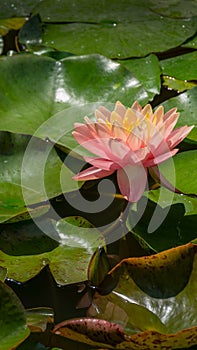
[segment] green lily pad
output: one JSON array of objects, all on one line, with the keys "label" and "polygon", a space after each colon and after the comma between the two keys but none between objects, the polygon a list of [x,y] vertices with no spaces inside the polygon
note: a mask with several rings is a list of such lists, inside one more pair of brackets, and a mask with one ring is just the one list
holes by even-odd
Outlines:
[{"label": "green lily pad", "polygon": [[25,339],[29,336],[29,330],[26,324],[26,320],[25,311],[22,304],[18,298],[14,293],[8,286],[1,282],[0,283],[0,323],[1,327],[0,338],[0,348],[3,350],[9,350],[14,348],[18,345]]},{"label": "green lily pad", "polygon": [[192,37],[193,38],[189,40],[184,44],[181,46],[195,49],[197,49],[197,35],[196,35]]},{"label": "green lily pad", "polygon": [[197,141],[197,124],[196,120],[197,106],[197,87],[195,87],[179,95],[168,100],[163,103],[165,109],[168,110],[174,107],[178,107],[177,108],[180,113],[180,116],[178,121],[176,126],[192,125],[196,126],[194,128],[187,137],[189,139],[193,141]]},{"label": "green lily pad", "polygon": [[163,74],[166,75],[173,77],[180,80],[196,80],[197,76],[197,52],[196,51],[189,53],[160,61],[160,64]]},{"label": "green lily pad", "polygon": [[185,208],[182,202],[178,202],[175,204],[170,203],[163,208],[156,202],[148,201],[148,203],[144,197],[138,202],[136,211],[130,210],[127,220],[127,227],[134,235],[139,242],[148,252],[151,251],[156,252],[161,251],[188,243],[197,237],[197,232],[196,228],[197,222],[197,214],[185,215]]},{"label": "green lily pad", "polygon": [[48,235],[44,233],[38,225],[33,220],[29,220],[13,223],[8,224],[8,223],[0,225],[0,244],[1,250],[5,253],[9,255],[16,256],[32,255],[41,254],[54,249],[59,245],[57,241],[51,238],[53,231],[55,237],[55,231],[52,224],[45,217],[41,218],[39,216],[39,221],[42,220],[48,228]]},{"label": "green lily pad", "polygon": [[[149,97],[143,86],[129,71],[119,64],[99,55],[84,56],[78,57],[68,57],[58,62],[51,58],[47,57],[39,57],[35,55],[24,55],[9,57],[2,57],[0,60],[0,72],[1,76],[0,87],[1,92],[0,115],[0,130],[8,131],[33,135],[37,129],[47,121],[58,111],[70,107],[79,107],[78,112],[89,103],[94,103],[99,101],[115,103],[118,99],[125,104],[131,105],[133,101],[137,99],[143,103],[147,102]],[[56,127],[59,131],[59,138],[69,130],[63,129],[62,124],[54,126],[51,119],[51,128]],[[50,138],[50,128],[45,136]],[[66,112],[63,119],[67,119]]]},{"label": "green lily pad", "polygon": [[197,199],[186,195],[175,193],[174,193],[172,197],[172,192],[167,189],[168,188],[162,187],[162,191],[161,188],[160,188],[156,190],[152,190],[147,192],[147,194],[148,198],[156,203],[157,203],[163,208],[164,208],[173,204],[180,203],[184,205],[185,213],[185,215],[193,215],[197,214]]},{"label": "green lily pad", "polygon": [[[196,180],[197,172],[197,150],[191,150],[191,151],[179,153],[173,157],[173,165],[171,161],[172,160],[168,160],[159,165],[159,169],[164,177],[177,188],[182,192],[188,194],[197,194],[197,184]],[[174,184],[174,170],[176,178]]]},{"label": "green lily pad", "polygon": [[0,34],[3,36],[7,34],[10,29],[17,30],[21,28],[25,22],[25,18],[21,17],[16,17],[12,18],[0,19]]},{"label": "green lily pad", "polygon": [[7,274],[7,269],[3,267],[0,266],[0,281],[4,282],[5,279]]},{"label": "green lily pad", "polygon": [[[59,50],[68,51],[78,55],[97,53],[112,58],[119,58],[138,57],[146,55],[152,52],[161,52],[182,44],[187,38],[193,36],[196,30],[195,23],[193,19],[189,21],[182,19],[172,19],[165,17],[158,16],[158,18],[154,18],[152,12],[149,19],[139,18],[139,7],[130,9],[138,20],[134,20],[127,23],[124,18],[118,21],[111,21],[110,25],[104,22],[97,24],[84,23],[52,24],[47,24],[43,36],[43,44]],[[106,40],[108,37],[108,43]]]},{"label": "green lily pad", "polygon": [[142,82],[149,95],[153,94],[153,96],[160,93],[161,83],[160,76],[161,72],[158,59],[156,55],[152,54],[144,58],[135,59],[123,60],[119,60],[120,65],[121,64],[134,74],[139,81]]},{"label": "green lily pad", "polygon": [[185,18],[195,16],[197,15],[197,5],[195,0],[189,0],[186,2],[183,0],[170,0],[167,2],[164,0],[159,0],[156,2],[153,0],[150,1],[150,6],[153,11],[161,15],[168,16],[175,18]]},{"label": "green lily pad", "polygon": [[29,329],[30,327],[31,332],[44,332],[47,328],[47,324],[55,322],[54,321],[54,313],[53,309],[45,307],[40,307],[38,308],[27,309],[26,312],[27,322]]},{"label": "green lily pad", "polygon": [[[0,177],[0,199],[1,213],[0,218],[1,222],[13,218],[13,221],[17,221],[23,218],[28,218],[26,205],[42,202],[63,192],[71,191],[76,188],[76,184],[72,179],[72,173],[67,167],[63,165],[56,153],[49,144],[38,139],[32,139],[29,147],[27,148],[30,137],[22,135],[12,135],[13,152],[10,154],[4,154],[0,155],[0,162],[1,166]],[[40,205],[40,214],[37,209],[32,209],[29,213],[33,215],[40,215],[47,211],[49,207]]]},{"label": "green lily pad", "polygon": [[96,247],[105,244],[104,240],[101,234],[89,223],[85,219],[73,218],[63,219],[56,223],[53,223],[53,231],[51,231],[51,235],[59,241],[59,246],[52,250],[41,254],[16,256],[7,254],[2,251],[0,253],[1,266],[8,269],[7,277],[20,282],[24,282],[30,279],[39,273],[42,268],[48,264],[53,275],[57,283],[63,285],[83,281],[87,279],[87,271],[90,259]]},{"label": "green lily pad", "polygon": [[175,90],[179,92],[184,92],[182,91],[188,90],[196,86],[197,84],[193,82],[190,82],[176,79],[173,77],[167,76],[163,76],[163,86],[164,86],[171,90]]},{"label": "green lily pad", "polygon": [[[88,313],[89,317],[93,317],[92,324],[96,323],[94,318],[102,319],[119,325],[126,334],[125,340],[116,342],[114,348],[124,348],[144,350],[147,349],[186,348],[197,344],[196,333],[197,327],[196,306],[197,308],[196,300],[193,296],[197,287],[196,282],[197,245],[189,244],[147,257],[125,259],[111,270],[100,288],[102,294],[96,293]],[[91,337],[91,333],[87,327],[85,335]],[[79,340],[80,338],[80,327],[75,327],[75,332],[79,331]],[[111,346],[110,339],[104,342]],[[131,312],[134,308],[137,312],[137,318],[135,312]],[[151,316],[145,317],[149,312]]]}]

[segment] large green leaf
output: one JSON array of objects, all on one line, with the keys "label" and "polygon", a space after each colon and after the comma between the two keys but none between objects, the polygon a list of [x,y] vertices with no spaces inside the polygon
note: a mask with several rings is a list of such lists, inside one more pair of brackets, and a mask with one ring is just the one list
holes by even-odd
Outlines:
[{"label": "large green leaf", "polygon": [[[195,51],[190,53],[171,58],[160,61],[160,63],[163,74],[182,80],[196,80],[197,74],[197,52]],[[187,67],[187,69],[184,68]]]},{"label": "large green leaf", "polygon": [[78,55],[91,54],[95,52],[113,58],[118,58],[137,57],[146,55],[152,52],[162,52],[179,45],[195,33],[196,29],[195,23],[193,19],[189,21],[182,19],[173,19],[159,16],[156,18],[151,12],[149,19],[139,18],[139,7],[133,7],[130,13],[127,8],[128,14],[133,13],[136,19],[127,23],[124,17],[119,20],[111,20],[107,23],[103,22],[98,24],[85,23],[59,24],[47,24],[43,36],[43,44],[50,47],[74,53]]},{"label": "large green leaf", "polygon": [[[104,240],[100,233],[88,222],[84,218],[74,217],[61,220],[52,224],[48,223],[45,221],[41,227],[44,227],[48,229],[48,235],[55,239],[60,243],[59,246],[52,250],[47,252],[48,248],[43,253],[39,254],[36,253],[36,247],[33,237],[29,244],[31,245],[33,241],[34,247],[34,255],[29,255],[22,253],[25,255],[10,255],[5,253],[1,249],[0,254],[1,266],[8,268],[7,277],[22,282],[27,281],[39,273],[41,269],[48,264],[56,282],[63,285],[83,281],[87,279],[87,270],[92,254],[97,246],[105,244]],[[35,241],[39,242],[38,239],[35,235]]]},{"label": "large green leaf", "polygon": [[[144,197],[137,203],[137,210],[130,210],[127,219],[127,228],[134,234],[136,238],[143,247],[148,250],[152,250],[156,252],[161,251],[188,243],[197,237],[197,232],[196,228],[197,222],[197,214],[190,212],[190,215],[185,215],[185,209],[183,201],[178,201],[173,204],[168,200],[173,198],[169,196],[165,206],[162,208],[157,202],[147,201]],[[162,195],[160,199],[159,203],[164,201]]]},{"label": "large green leaf", "polygon": [[[96,293],[94,297],[92,305],[89,310],[88,315],[94,317],[91,323],[96,325],[95,318],[102,319],[119,325],[127,334],[122,341],[112,336],[105,341],[110,349],[111,342],[114,341],[114,348],[124,348],[144,350],[145,349],[163,349],[186,348],[197,344],[196,334],[197,324],[195,289],[197,288],[196,279],[197,249],[196,245],[189,244],[147,257],[125,259],[108,273],[105,280],[100,287],[102,294]],[[68,326],[66,335],[66,327],[62,326],[62,330],[65,336],[69,336],[69,329],[75,331],[75,335],[79,331],[78,338],[80,341],[80,333],[84,334],[91,339],[95,341],[94,336],[89,329],[90,327],[83,330],[79,325],[72,329],[72,325]]]},{"label": "large green leaf", "polygon": [[190,133],[187,138],[190,139],[194,141],[197,141],[197,124],[196,120],[197,108],[197,87],[195,87],[181,94],[176,97],[171,98],[164,102],[163,104],[166,110],[176,107],[180,113],[180,117],[177,123],[177,126],[190,125],[194,125],[195,127]]},{"label": "large green leaf", "polygon": [[153,97],[155,94],[159,94],[161,86],[161,82],[160,77],[161,72],[158,59],[156,55],[152,54],[144,58],[136,59],[135,58],[127,60],[119,60],[119,64],[120,63],[124,66],[136,76],[139,81],[142,82],[149,95],[153,94]]},{"label": "large green leaf", "polygon": [[158,0],[156,3],[154,0],[150,0],[150,5],[152,10],[157,13],[161,15],[168,16],[176,18],[185,18],[195,16],[197,15],[197,5],[195,0],[187,0],[187,3],[183,0],[170,0],[167,2],[164,0]]},{"label": "large green leaf", "polygon": [[[15,134],[17,135],[11,135],[11,140],[8,140],[11,144],[10,154],[7,150],[7,154],[0,154],[0,161],[1,166],[0,175],[0,191],[1,211],[0,218],[1,222],[20,215],[19,221],[27,212],[26,205],[44,201],[63,192],[71,191],[76,188],[76,184],[72,179],[72,172],[66,167],[62,163],[50,144],[38,139],[32,139],[28,147],[29,137]],[[40,205],[40,214],[47,210],[47,207],[43,206],[43,209]],[[32,214],[37,211],[32,209]],[[3,153],[6,153],[4,148]]]},{"label": "large green leaf", "polygon": [[6,285],[0,281],[0,330],[1,328],[0,335],[0,350],[9,350],[14,348],[21,343],[24,339],[28,337],[29,333],[29,330],[26,324],[25,310],[24,309],[21,302],[11,289]]},{"label": "large green leaf", "polygon": [[[19,133],[32,134],[44,123],[58,111],[70,107],[79,106],[78,111],[84,106],[89,103],[94,103],[100,101],[113,103],[119,99],[123,103],[131,105],[133,100],[137,99],[144,103],[148,101],[149,97],[142,84],[129,71],[119,64],[112,61],[102,56],[97,55],[74,57],[68,57],[58,62],[51,58],[47,57],[40,57],[33,55],[19,55],[11,57],[2,57],[0,60],[0,73],[1,77],[0,86],[0,130],[5,130]],[[55,126],[59,131],[59,138],[65,131],[61,123]],[[50,128],[45,136],[46,137],[50,135]],[[63,119],[67,119],[66,112]],[[52,123],[51,127],[55,127]]]},{"label": "large green leaf", "polygon": [[[168,160],[159,165],[159,169],[164,177],[177,188],[182,192],[188,194],[197,194],[197,184],[196,180],[197,174],[197,150],[190,150],[192,151],[183,152],[179,153],[173,157],[173,164],[171,160]],[[175,172],[175,184],[174,181],[174,170]]]}]

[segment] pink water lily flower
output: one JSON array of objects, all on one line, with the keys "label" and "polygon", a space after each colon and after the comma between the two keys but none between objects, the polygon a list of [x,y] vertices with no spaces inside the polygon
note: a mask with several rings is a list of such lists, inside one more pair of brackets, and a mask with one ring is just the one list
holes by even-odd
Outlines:
[{"label": "pink water lily flower", "polygon": [[180,115],[175,107],[164,114],[164,109],[161,105],[153,112],[151,105],[147,104],[143,109],[137,101],[134,102],[131,108],[127,108],[118,101],[115,106],[115,110],[111,112],[101,105],[95,112],[96,122],[91,122],[88,117],[84,117],[86,124],[78,123],[74,124],[74,130],[73,135],[79,144],[99,157],[92,157],[88,156],[83,158],[92,166],[74,176],[73,180],[91,180],[105,177],[117,171],[117,179],[119,188],[123,196],[130,202],[135,202],[139,200],[146,188],[148,169],[149,167],[158,177],[158,172],[157,165],[176,154],[178,150],[176,147],[189,133],[193,127],[184,126],[173,130]]}]

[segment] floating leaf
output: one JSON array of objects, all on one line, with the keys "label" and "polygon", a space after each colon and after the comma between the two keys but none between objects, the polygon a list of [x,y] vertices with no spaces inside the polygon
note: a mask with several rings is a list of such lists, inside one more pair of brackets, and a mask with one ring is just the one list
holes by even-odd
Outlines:
[{"label": "floating leaf", "polygon": [[168,87],[168,89],[177,90],[178,92],[182,92],[186,90],[188,90],[196,86],[197,84],[192,82],[182,81],[184,80],[179,80],[169,76],[163,76],[163,86]]},{"label": "floating leaf", "polygon": [[[180,80],[196,80],[197,78],[197,52],[195,51],[190,53],[189,53],[160,61],[160,64],[163,74],[166,75],[173,77]],[[187,67],[187,69],[184,68]]]},{"label": "floating leaf", "polygon": [[39,15],[35,15],[31,17],[30,17],[28,21],[25,22],[23,26],[20,30],[18,35],[18,39],[20,43],[20,44],[24,44],[28,47],[30,47],[33,45],[37,45],[41,44],[42,40],[42,35],[41,20]]},{"label": "floating leaf", "polygon": [[143,82],[143,84],[149,95],[149,99],[151,100],[151,93],[153,97],[155,94],[159,94],[161,86],[160,74],[161,74],[159,63],[157,56],[156,56],[152,54],[144,58],[124,60],[119,60],[119,63],[126,67],[126,68],[133,73],[140,82]]},{"label": "floating leaf", "polygon": [[6,35],[10,29],[12,29],[17,30],[21,28],[25,22],[25,18],[21,17],[16,17],[12,18],[0,19],[0,35]]},{"label": "floating leaf", "polygon": [[[0,181],[1,187],[0,191],[1,213],[0,218],[1,222],[11,218],[13,219],[20,220],[19,215],[23,218],[28,218],[26,206],[35,203],[44,201],[65,191],[71,191],[76,188],[76,184],[72,179],[72,172],[63,165],[52,146],[47,143],[37,139],[31,140],[31,143],[27,148],[29,137],[22,135],[13,135],[13,153],[5,155],[0,155],[0,162],[1,166],[0,175]],[[39,209],[33,209],[29,211],[35,217],[42,214],[48,210],[47,205],[40,205]]]},{"label": "floating leaf", "polygon": [[3,267],[0,266],[0,281],[4,282],[5,279],[7,274],[7,269]]},{"label": "floating leaf", "polygon": [[165,51],[173,47],[181,45],[187,38],[192,36],[196,30],[195,22],[192,18],[188,21],[183,19],[172,19],[165,17],[157,16],[157,18],[151,13],[149,19],[140,18],[139,10],[139,6],[131,7],[131,11],[128,11],[128,4],[127,7],[127,12],[131,17],[131,13],[136,17],[132,22],[131,18],[129,23],[125,21],[125,18],[119,18],[94,24],[86,23],[47,24],[43,36],[43,44],[59,50],[67,51],[79,55],[97,53],[112,58],[119,58],[138,57],[146,55],[152,52],[160,52]]},{"label": "floating leaf", "polygon": [[67,132],[73,128],[73,123],[77,119],[77,115],[73,115],[73,120],[71,119],[68,124],[68,129],[63,128],[68,121],[66,111],[62,114],[58,124],[56,119],[51,117],[58,111],[66,108],[73,107],[77,108],[74,113],[85,116],[88,102],[94,104],[99,101],[115,103],[118,98],[127,105],[131,105],[133,100],[138,99],[144,103],[148,101],[149,97],[143,86],[129,71],[119,64],[102,56],[97,55],[83,56],[78,57],[74,56],[67,57],[60,61],[56,61],[48,57],[24,54],[11,57],[2,57],[0,61],[0,72],[1,76],[0,87],[1,92],[0,115],[0,130],[8,131],[32,135],[37,131],[37,135],[41,133],[40,126],[44,126],[46,121],[48,121],[48,131],[44,136],[50,138],[51,129],[56,129],[57,138],[56,142]]},{"label": "floating leaf", "polygon": [[[87,315],[112,322],[120,325],[127,334],[126,341],[115,347],[121,349],[137,349],[142,350],[147,349],[186,348],[197,344],[196,329],[197,331],[196,301],[193,296],[197,287],[196,282],[197,245],[190,244],[176,248],[154,255],[146,257],[125,259],[110,271],[106,277],[101,289],[102,295],[97,292],[94,297],[93,303]],[[139,317],[134,312],[131,312],[132,308],[138,309]],[[153,318],[145,316],[149,312]],[[77,326],[74,331],[77,332]],[[106,343],[110,344],[107,340]]]},{"label": "floating leaf", "polygon": [[30,327],[31,332],[43,332],[46,330],[48,322],[49,323],[53,323],[54,321],[54,311],[50,308],[44,308],[38,307],[40,308],[27,309],[26,312],[27,322],[29,329]]},{"label": "floating leaf", "polygon": [[[191,150],[191,151],[179,153],[173,157],[173,162],[167,160],[167,161],[159,165],[159,169],[164,177],[177,188],[182,192],[188,194],[197,194],[197,184],[196,180],[197,174],[197,150]],[[175,184],[174,181],[174,174],[175,176]],[[174,173],[175,170],[175,175]]]},{"label": "floating leaf", "polygon": [[49,265],[51,271],[57,283],[64,285],[67,284],[83,281],[87,279],[87,269],[92,255],[95,249],[99,245],[104,245],[105,243],[103,238],[99,232],[89,223],[87,228],[87,221],[83,219],[81,220],[81,224],[77,226],[72,224],[69,220],[67,221],[62,219],[60,222],[54,223],[50,226],[45,221],[42,225],[40,222],[41,227],[49,229],[51,226],[51,230],[48,234],[55,239],[61,244],[53,250],[41,254],[16,256],[7,254],[2,251],[0,253],[1,266],[6,267],[8,271],[7,276],[10,278],[20,282],[24,282],[30,279],[36,275],[47,265]]},{"label": "floating leaf", "polygon": [[18,298],[11,289],[5,283],[0,282],[0,325],[1,330],[0,335],[0,346],[1,350],[9,350],[14,348],[21,343],[24,339],[28,337],[29,333],[28,326],[27,328],[26,322],[25,311],[22,304]]},{"label": "floating leaf", "polygon": [[197,87],[195,87],[183,93],[176,97],[174,97],[168,100],[163,103],[165,109],[168,110],[174,107],[178,107],[177,108],[180,113],[180,117],[177,123],[177,126],[191,125],[195,125],[195,127],[190,133],[187,137],[189,139],[195,141],[197,141],[197,124],[196,120],[197,106],[196,102],[197,100]]},{"label": "floating leaf", "polygon": [[156,252],[182,245],[189,242],[197,237],[197,231],[195,227],[197,223],[197,215],[188,215],[184,216],[185,212],[184,206],[182,202],[178,202],[175,204],[170,203],[163,208],[159,204],[162,199],[162,195],[158,204],[158,202],[147,201],[144,197],[138,202],[136,211],[130,210],[127,220],[127,228],[132,231],[136,238],[144,248],[149,250],[151,249]]},{"label": "floating leaf", "polygon": [[195,16],[197,15],[197,5],[195,0],[189,0],[186,2],[183,0],[169,0],[167,4],[165,0],[159,0],[156,2],[153,0],[150,1],[150,6],[153,11],[161,15],[168,16],[175,18],[185,18]]}]

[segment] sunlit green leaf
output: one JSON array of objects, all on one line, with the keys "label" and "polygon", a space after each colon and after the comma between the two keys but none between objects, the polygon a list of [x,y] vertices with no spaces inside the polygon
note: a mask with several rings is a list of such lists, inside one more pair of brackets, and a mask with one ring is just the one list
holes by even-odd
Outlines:
[{"label": "sunlit green leaf", "polygon": [[160,61],[160,63],[163,74],[173,77],[180,80],[196,80],[197,78],[197,52],[195,51],[190,53],[189,53]]},{"label": "sunlit green leaf", "polygon": [[19,299],[9,287],[1,282],[0,283],[0,330],[1,328],[0,337],[0,346],[1,350],[9,350],[15,347],[23,341],[29,335],[29,331],[27,325],[26,327],[26,322],[25,311]]},{"label": "sunlit green leaf", "polygon": [[171,109],[169,108],[177,107],[177,108],[180,113],[180,117],[177,123],[177,126],[191,125],[195,125],[195,127],[190,133],[187,137],[192,140],[197,141],[197,124],[196,120],[197,106],[196,102],[197,98],[197,87],[195,87],[183,93],[164,102],[163,104],[166,110]]},{"label": "sunlit green leaf", "polygon": [[[63,192],[71,191],[76,188],[76,183],[72,179],[72,172],[62,164],[56,153],[49,144],[40,140],[32,140],[27,149],[29,138],[23,135],[13,135],[12,141],[14,149],[10,154],[4,154],[0,155],[0,162],[1,166],[0,175],[0,191],[1,211],[0,220],[3,221],[15,217],[16,221],[21,218],[16,219],[18,214],[22,218],[26,211],[25,205],[29,205],[34,203],[43,201],[55,196]],[[47,211],[47,207],[41,205],[38,215]],[[36,208],[31,213],[36,215]]]},{"label": "sunlit green leaf", "polygon": [[[197,184],[196,180],[197,174],[197,150],[191,150],[191,151],[179,153],[173,157],[173,164],[171,160],[162,163],[159,165],[159,169],[164,177],[172,184],[182,192],[188,194],[197,194]],[[175,184],[174,181],[174,170],[175,172]]]},{"label": "sunlit green leaf", "polygon": [[168,89],[177,90],[178,92],[182,92],[186,90],[190,89],[196,86],[197,84],[193,82],[189,82],[181,80],[179,80],[169,76],[163,76],[163,86],[167,87]]},{"label": "sunlit green leaf", "polygon": [[[76,107],[76,112],[83,114],[83,105],[86,109],[87,103],[98,103],[99,101],[115,103],[119,99],[122,103],[130,105],[136,98],[144,103],[148,100],[148,95],[143,86],[129,71],[119,64],[102,56],[96,55],[75,57],[77,56],[70,56],[58,62],[51,58],[30,55],[19,55],[11,57],[2,57],[0,60],[0,72],[1,76],[0,87],[1,92],[0,115],[0,130],[29,134],[32,135],[40,126],[45,124],[46,121],[50,122],[48,133],[45,134],[45,138],[50,136],[50,130],[55,128],[58,132],[58,138],[62,137],[70,129],[63,129],[67,119],[66,110],[58,124],[53,124],[57,121],[51,117],[58,111],[70,107]],[[78,118],[74,114],[72,118]],[[69,126],[73,124],[71,119]]]},{"label": "sunlit green leaf", "polygon": [[155,16],[152,12],[148,19],[140,18],[139,7],[131,7],[131,12],[127,9],[127,13],[135,15],[135,20],[129,22],[125,21],[125,18],[113,19],[105,22],[95,23],[47,24],[43,36],[43,44],[59,50],[68,51],[78,55],[91,54],[95,52],[113,58],[118,58],[137,57],[146,55],[152,52],[164,51],[179,45],[196,32],[195,23],[193,19],[189,21],[182,19],[172,19],[167,17]]},{"label": "sunlit green leaf", "polygon": [[155,55],[152,54],[144,58],[136,59],[135,58],[127,60],[119,60],[119,63],[125,66],[128,70],[132,72],[140,82],[143,82],[143,84],[149,95],[151,100],[152,95],[159,94],[161,86],[160,75],[161,73],[159,65],[159,61]]},{"label": "sunlit green leaf", "polygon": [[0,19],[0,34],[2,35],[6,35],[10,29],[12,29],[17,30],[21,28],[25,22],[25,18],[21,17],[16,17],[12,18]]}]

